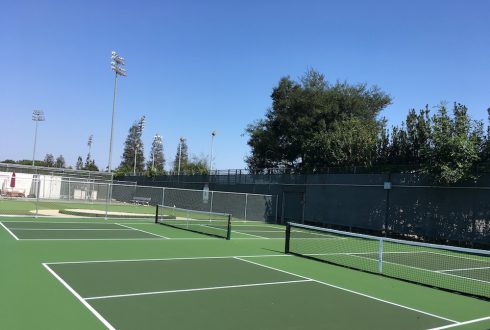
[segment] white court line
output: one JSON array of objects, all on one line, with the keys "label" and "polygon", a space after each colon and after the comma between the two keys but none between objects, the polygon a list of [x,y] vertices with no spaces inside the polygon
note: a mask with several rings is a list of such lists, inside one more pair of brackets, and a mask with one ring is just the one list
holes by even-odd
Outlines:
[{"label": "white court line", "polygon": [[[136,241],[151,240],[155,240],[162,241],[162,238],[158,237],[153,238],[61,238],[57,239],[51,238],[24,238],[18,239],[24,241],[123,241],[132,240]],[[187,238],[168,238],[168,241],[193,240],[211,240],[216,241],[216,238],[206,237],[189,237]],[[233,238],[233,240],[258,240],[263,238],[250,238]],[[275,238],[269,238],[272,239],[277,239]]]},{"label": "white court line", "polygon": [[133,229],[127,228],[95,228],[89,229],[85,228],[73,229],[67,228],[63,229],[59,228],[12,228],[12,230],[17,231],[122,231],[129,231]]},{"label": "white court line", "polygon": [[14,234],[12,233],[14,232],[10,231],[10,229],[5,226],[1,221],[0,224],[12,237],[14,237],[15,240],[19,240],[19,238]]},{"label": "white court line", "polygon": [[150,232],[135,228],[125,225],[124,225],[120,223],[115,223],[118,225],[127,228],[137,231],[138,231],[155,236],[166,239],[170,239],[169,238],[162,235],[155,234]]},{"label": "white court line", "polygon": [[[285,231],[277,230],[251,230],[249,231],[245,230],[241,232],[243,233],[247,232],[264,233],[281,233],[285,234]],[[238,230],[242,230],[244,229],[240,229]]]},{"label": "white court line", "polygon": [[260,283],[237,285],[210,287],[189,289],[171,290],[161,291],[147,292],[127,294],[111,295],[105,296],[91,297],[83,298],[86,300],[91,300],[106,299],[115,298],[130,297],[139,296],[152,295],[172,293],[193,292],[198,291],[206,291],[223,289],[236,288],[251,287],[260,286],[275,285],[297,283],[311,282],[313,281],[304,279],[302,280],[285,281],[277,282],[272,282]]},{"label": "white court line", "polygon": [[74,295],[90,312],[110,330],[115,330],[115,328],[103,317],[88,303],[70,286],[47,265],[48,264],[43,263],[42,265],[55,277],[58,281]]},{"label": "white court line", "polygon": [[[438,252],[430,251],[425,251],[428,253],[433,254],[440,255],[448,257],[463,259],[468,260],[477,261],[485,263],[487,261],[480,259],[476,258],[472,258],[465,256],[455,255],[442,253]],[[453,252],[458,252],[456,251],[450,251]]]},{"label": "white court line", "polygon": [[38,221],[40,220],[34,221],[30,220],[20,221],[13,221],[7,220],[9,221],[4,221],[2,222],[9,223],[27,223],[48,224],[88,224],[99,225],[118,224],[114,222],[98,222],[78,221]]},{"label": "white court line", "polygon": [[413,311],[433,317],[438,318],[450,322],[454,323],[458,323],[457,321],[450,319],[437,315],[406,306],[375,297],[362,293],[338,286],[321,281],[317,280],[304,276],[293,273],[269,266],[268,266],[238,257],[233,258],[240,260],[266,268],[274,270],[305,279],[310,280],[317,283],[331,287],[358,295],[371,299],[392,305],[409,310]]},{"label": "white court line", "polygon": [[453,328],[465,325],[479,322],[483,321],[490,320],[490,316],[486,317],[470,320],[469,321],[459,322],[455,324],[448,325],[440,327],[428,329],[431,330],[442,330],[446,329]]},{"label": "white court line", "polygon": [[478,270],[489,269],[490,271],[490,266],[486,267],[480,267],[468,268],[454,269],[440,270],[435,271],[437,272],[446,272],[461,271],[474,270]]},{"label": "white court line", "polygon": [[262,236],[255,235],[239,231],[235,230],[232,230],[232,233],[237,233],[245,235],[254,237],[258,239],[269,239],[269,238]]},{"label": "white court line", "polygon": [[[166,258],[144,259],[127,259],[119,260],[121,259],[103,260],[95,260],[81,261],[59,262],[47,262],[46,265],[69,264],[73,264],[96,263],[105,263],[128,262],[135,262],[158,261],[163,261],[186,260],[193,260],[216,259],[221,259],[244,258],[270,257],[292,257],[291,255],[279,254],[275,254],[271,255],[256,255],[234,256],[227,256],[205,257],[182,257]],[[211,238],[209,239],[216,240]]]}]

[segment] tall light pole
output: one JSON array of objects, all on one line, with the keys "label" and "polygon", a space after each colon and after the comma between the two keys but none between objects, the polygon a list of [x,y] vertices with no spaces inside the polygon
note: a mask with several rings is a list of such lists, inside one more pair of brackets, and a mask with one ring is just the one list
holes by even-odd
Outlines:
[{"label": "tall light pole", "polygon": [[211,176],[212,169],[213,153],[213,148],[214,138],[216,135],[216,130],[213,130],[211,134],[211,146],[210,153],[209,170]]},{"label": "tall light pole", "polygon": [[41,110],[34,110],[32,114],[32,119],[35,123],[35,128],[34,145],[32,162],[32,166],[36,165],[35,164],[35,155],[36,149],[37,137],[38,123],[41,121],[45,121],[45,116],[43,111]]},{"label": "tall light pole", "polygon": [[134,162],[133,175],[134,176],[136,176],[136,167],[137,155],[138,149],[140,146],[140,145],[138,142],[135,146]]},{"label": "tall light pole", "polygon": [[89,161],[90,159],[91,152],[91,148],[93,141],[93,135],[91,134],[88,139],[87,145],[88,145],[89,149],[88,156]]},{"label": "tall light pole", "polygon": [[111,65],[111,69],[115,72],[114,91],[113,102],[112,119],[111,128],[110,145],[109,152],[108,171],[111,172],[112,166],[111,168],[112,158],[112,149],[114,132],[115,110],[116,101],[117,85],[117,79],[118,75],[125,76],[127,75],[126,70],[121,67],[125,65],[124,58],[120,56],[114,51],[112,51],[111,59],[112,59]]},{"label": "tall light pole", "polygon": [[180,176],[181,160],[182,147],[182,143],[183,143],[185,139],[184,137],[180,137],[179,144],[179,153],[178,170],[178,176]]}]

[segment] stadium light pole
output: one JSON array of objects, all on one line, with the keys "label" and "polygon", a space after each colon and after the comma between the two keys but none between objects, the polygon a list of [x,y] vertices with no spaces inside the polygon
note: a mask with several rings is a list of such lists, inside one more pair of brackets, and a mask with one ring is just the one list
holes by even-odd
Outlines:
[{"label": "stadium light pole", "polygon": [[91,134],[88,139],[87,146],[88,144],[89,150],[88,157],[90,161],[91,150],[91,148],[93,141],[93,135]]},{"label": "stadium light pole", "polygon": [[184,137],[180,137],[179,144],[179,153],[178,170],[178,176],[180,176],[181,160],[181,154],[182,144],[184,140]]},{"label": "stadium light pole", "polygon": [[133,176],[136,176],[136,169],[137,153],[138,149],[140,146],[138,142],[135,147],[134,161]]},{"label": "stadium light pole", "polygon": [[115,111],[116,100],[117,86],[117,79],[118,75],[122,76],[126,76],[127,74],[126,70],[121,67],[125,65],[124,58],[120,56],[114,51],[112,51],[111,60],[112,58],[111,65],[111,69],[115,72],[114,89],[113,101],[112,118],[111,129],[110,144],[109,151],[108,172],[110,173],[112,169],[111,165],[112,161],[112,151],[114,131]]},{"label": "stadium light pole", "polygon": [[214,138],[216,135],[216,130],[213,130],[211,133],[211,142],[210,157],[209,166],[210,172],[209,170],[211,176],[212,168],[213,152],[213,148]]},{"label": "stadium light pole", "polygon": [[37,140],[37,136],[38,124],[40,121],[45,121],[45,116],[43,111],[41,110],[34,110],[32,114],[32,119],[35,123],[35,128],[34,145],[32,162],[32,166],[36,165],[35,164],[35,156]]}]

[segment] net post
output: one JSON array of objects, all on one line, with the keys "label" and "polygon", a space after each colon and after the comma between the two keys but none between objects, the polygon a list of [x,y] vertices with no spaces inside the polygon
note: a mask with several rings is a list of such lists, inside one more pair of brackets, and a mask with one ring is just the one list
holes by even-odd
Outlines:
[{"label": "net post", "polygon": [[291,223],[289,222],[287,222],[286,227],[285,244],[285,254],[289,254],[290,250],[290,245]]},{"label": "net post", "polygon": [[230,240],[231,236],[231,214],[228,214],[227,227],[227,234],[226,239],[229,240]]},{"label": "net post", "polygon": [[384,239],[380,238],[379,243],[379,249],[378,266],[378,272],[381,273],[383,272],[382,266],[383,258],[383,240]]},{"label": "net post", "polygon": [[155,220],[155,223],[158,223],[158,216],[159,210],[159,206],[160,205],[156,204]]}]

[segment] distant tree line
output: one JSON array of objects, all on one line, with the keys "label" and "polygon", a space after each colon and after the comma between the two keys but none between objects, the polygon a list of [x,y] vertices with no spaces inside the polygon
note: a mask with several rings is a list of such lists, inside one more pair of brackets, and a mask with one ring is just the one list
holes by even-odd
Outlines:
[{"label": "distant tree line", "polygon": [[432,115],[428,106],[418,112],[414,109],[409,110],[406,120],[399,126],[388,128],[386,119],[378,116],[392,101],[390,96],[375,86],[370,88],[365,84],[351,85],[345,82],[328,83],[323,74],[310,69],[299,81],[292,80],[288,77],[282,78],[272,92],[272,105],[263,118],[247,126],[246,131],[249,136],[248,144],[251,148],[251,154],[245,159],[250,170],[257,171],[266,168],[277,168],[290,169],[297,173],[322,173],[332,167],[356,166],[371,167],[383,165],[408,165],[409,170],[431,175],[439,183],[446,184],[473,178],[474,169],[477,164],[490,161],[490,131],[484,132],[483,122],[470,119],[467,107],[456,102],[449,110],[446,104],[440,103]]},{"label": "distant tree line", "polygon": [[135,173],[138,175],[142,175],[152,176],[170,174],[206,174],[209,172],[207,160],[205,156],[195,156],[189,157],[188,145],[186,140],[182,138],[179,142],[174,160],[170,172],[165,171],[166,160],[164,153],[164,149],[163,142],[159,136],[154,138],[151,147],[148,160],[145,159],[144,152],[144,144],[142,139],[144,116],[139,120],[134,122],[129,129],[124,145],[123,153],[121,157],[121,163],[115,171],[115,176],[120,176]]}]

